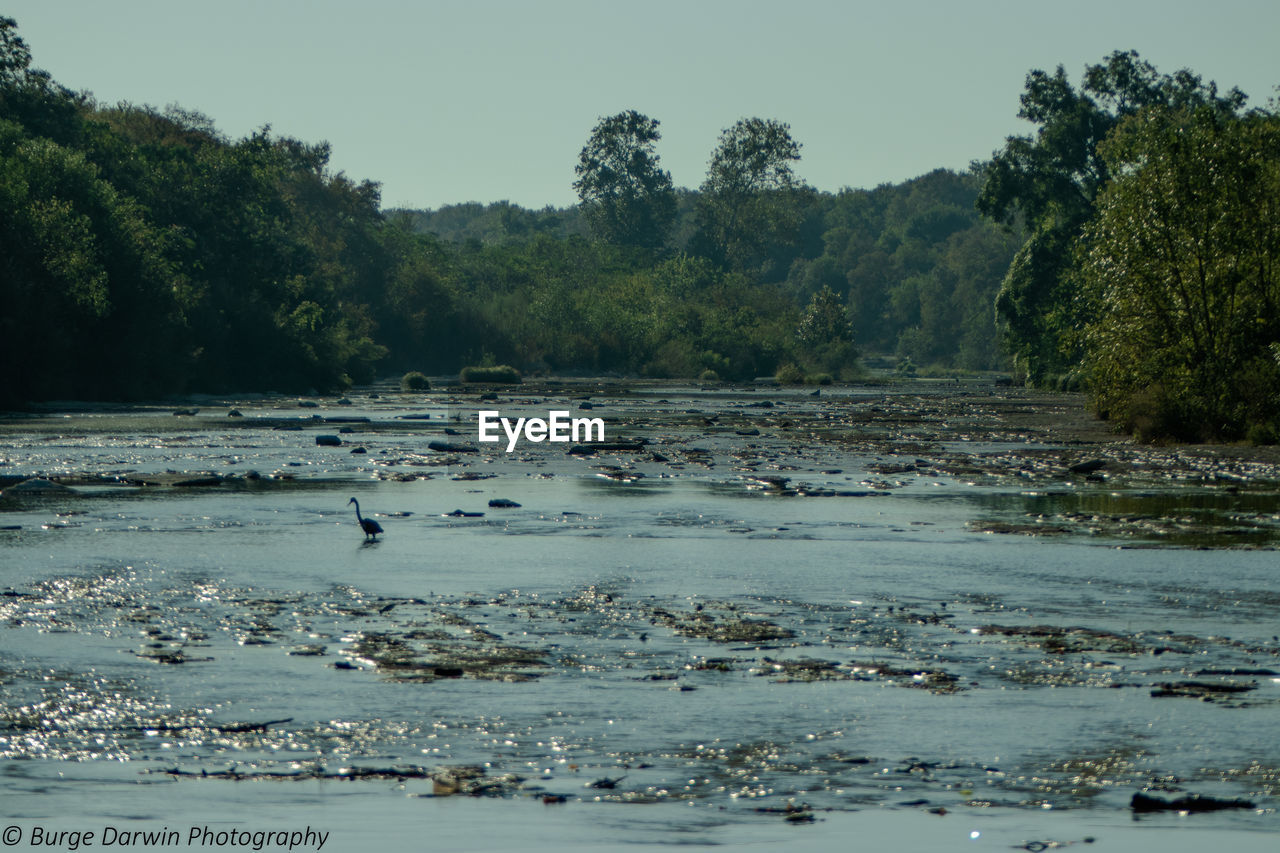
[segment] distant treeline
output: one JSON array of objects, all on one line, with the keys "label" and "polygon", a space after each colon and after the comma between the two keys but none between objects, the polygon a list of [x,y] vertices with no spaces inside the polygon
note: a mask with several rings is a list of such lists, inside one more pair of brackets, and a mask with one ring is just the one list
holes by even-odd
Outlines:
[{"label": "distant treeline", "polygon": [[656,154],[659,122],[632,110],[601,119],[579,155],[574,208],[527,210],[507,203],[454,205],[433,211],[381,211],[378,186],[331,172],[328,148],[260,131],[236,141],[219,133],[210,118],[183,109],[100,104],[37,71],[13,20],[0,17],[0,364],[0,405],[55,398],[133,399],[191,392],[333,390],[410,370],[449,374],[466,365],[508,363],[523,370],[739,379],[775,374],[791,382],[857,376],[860,354],[891,357],[904,371],[1014,369],[1032,383],[1088,388],[1101,412],[1148,436],[1272,439],[1280,426],[1279,153],[1275,111],[1246,111],[1239,91],[1222,95],[1188,71],[1165,77],[1128,52],[1089,68],[1078,90],[1059,71],[1028,74],[1021,115],[1039,127],[963,173],[939,170],[899,185],[829,193],[807,186],[792,172],[801,148],[781,121],[746,118],[722,132],[698,189],[674,189]]},{"label": "distant treeline", "polygon": [[530,212],[511,205],[461,205],[429,213],[381,212],[378,188],[329,170],[329,148],[261,132],[228,140],[206,116],[183,109],[101,104],[66,89],[35,68],[12,20],[0,23],[0,348],[5,402],[57,398],[138,398],[194,391],[335,389],[398,371],[452,372],[469,363],[508,362],[522,369],[741,379],[790,369],[851,375],[858,349],[909,356],[917,362],[981,369],[1001,366],[991,300],[1017,241],[975,213],[979,177],[940,171],[901,186],[835,194],[817,192],[790,179],[788,159],[797,148],[782,124],[752,120],[783,158],[759,168],[754,189],[726,165],[718,191],[663,191],[661,223],[629,210],[610,232],[597,204]]},{"label": "distant treeline", "polygon": [[[388,215],[391,223],[440,240],[435,246],[450,258],[455,293],[488,334],[481,354],[535,369],[613,371],[659,376],[696,376],[709,369],[726,380],[768,375],[791,363],[805,372],[855,373],[857,350],[950,369],[994,370],[1006,367],[993,305],[998,286],[1020,242],[1015,233],[982,220],[974,205],[980,186],[978,175],[941,170],[899,185],[833,194],[804,189],[794,198],[796,227],[759,263],[746,268],[717,259],[699,245],[696,192],[680,190],[671,240],[655,251],[592,238],[579,209],[528,211],[506,203],[455,205],[432,211],[400,211]],[[820,333],[813,330],[823,310],[836,315]]]}]

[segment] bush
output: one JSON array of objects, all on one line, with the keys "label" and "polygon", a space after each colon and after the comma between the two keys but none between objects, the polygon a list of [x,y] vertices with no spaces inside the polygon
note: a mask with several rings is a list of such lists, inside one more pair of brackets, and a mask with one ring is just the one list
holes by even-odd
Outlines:
[{"label": "bush", "polygon": [[818,373],[805,376],[804,380],[805,384],[814,385],[827,386],[833,384],[834,380],[831,374],[827,373]]},{"label": "bush", "polygon": [[1127,398],[1111,401],[1107,408],[1099,408],[1141,443],[1154,443],[1172,440],[1198,442],[1214,437],[1204,433],[1200,426],[1206,422],[1206,411],[1176,382],[1169,385],[1157,382],[1132,391]]},{"label": "bush", "polygon": [[1280,444],[1280,435],[1274,423],[1254,423],[1247,429],[1246,438],[1249,443],[1255,446]]},{"label": "bush", "polygon": [[716,382],[720,380],[719,374],[714,370],[708,368],[699,375],[699,380],[705,382]]},{"label": "bush", "polygon": [[416,371],[412,371],[405,374],[402,378],[400,384],[401,390],[407,392],[418,392],[427,391],[431,388],[429,380],[423,373]]},{"label": "bush", "polygon": [[1042,383],[1043,387],[1054,389],[1061,392],[1078,392],[1086,390],[1085,378],[1080,370],[1072,370],[1061,374],[1053,374],[1047,375]]},{"label": "bush", "polygon": [[796,385],[803,384],[805,380],[805,374],[793,363],[786,363],[779,367],[775,375],[775,379],[781,384],[786,385]]},{"label": "bush", "polygon": [[508,365],[499,365],[495,366],[471,366],[463,368],[460,374],[460,380],[464,383],[512,384],[519,384],[522,380],[521,374],[514,368]]}]

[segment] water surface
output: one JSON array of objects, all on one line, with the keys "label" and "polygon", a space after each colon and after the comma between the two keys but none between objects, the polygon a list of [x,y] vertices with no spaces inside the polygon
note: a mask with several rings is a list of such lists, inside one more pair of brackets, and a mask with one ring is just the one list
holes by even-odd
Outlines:
[{"label": "water surface", "polygon": [[[814,399],[801,391],[713,392],[674,387],[590,397],[612,440],[647,439],[643,449],[579,456],[560,446],[523,444],[514,455],[474,442],[474,398],[351,395],[352,403],[228,400],[179,417],[166,407],[55,412],[6,424],[0,476],[54,478],[67,490],[0,495],[0,789],[11,819],[66,819],[67,802],[92,793],[93,812],[153,824],[224,805],[244,819],[323,804],[488,794],[493,812],[544,798],[583,833],[602,820],[614,838],[641,843],[718,842],[749,826],[782,827],[860,810],[891,810],[930,820],[1060,812],[1126,821],[1133,793],[1249,800],[1254,806],[1181,818],[1246,840],[1274,830],[1280,761],[1280,592],[1275,573],[1280,488],[1267,467],[1112,444],[1069,445],[1010,430],[968,406],[933,416],[941,397],[862,388]],[[580,405],[585,392],[505,394],[491,405],[519,416]],[[353,495],[387,533],[366,543],[346,502]],[[1088,456],[1108,463],[1089,477],[1063,467]],[[431,441],[477,445],[481,453],[429,449]],[[316,435],[341,435],[341,447],[317,446]],[[1152,837],[1177,816],[1151,816]]]}]

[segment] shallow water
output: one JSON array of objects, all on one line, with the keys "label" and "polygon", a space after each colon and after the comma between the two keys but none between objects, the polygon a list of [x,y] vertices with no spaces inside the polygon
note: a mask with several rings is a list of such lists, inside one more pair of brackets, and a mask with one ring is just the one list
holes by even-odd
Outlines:
[{"label": "shallow water", "polygon": [[[916,399],[863,388],[815,399],[795,392],[706,393],[672,387],[592,399],[612,441],[647,437],[646,449],[580,457],[548,443],[474,453],[429,450],[431,440],[475,445],[474,412],[483,404],[517,417],[577,406],[580,396],[505,395],[493,404],[457,397],[353,397],[353,405],[234,400],[181,418],[167,409],[98,410],[10,422],[3,435],[1,476],[60,478],[72,491],[0,495],[0,537],[0,790],[8,818],[68,818],[66,805],[92,793],[94,814],[152,823],[225,809],[247,820],[342,800],[487,794],[494,815],[530,798],[565,798],[563,824],[585,834],[599,821],[627,843],[717,842],[747,828],[870,809],[974,815],[1067,812],[1126,819],[1133,792],[1248,799],[1255,807],[1190,816],[1198,830],[1273,833],[1280,782],[1280,600],[1275,545],[1280,489],[1264,472],[1195,464],[1122,446],[1075,449],[980,428],[930,443],[936,418],[906,419]],[[1110,460],[1105,481],[1062,474],[1062,456],[1088,452]],[[365,543],[346,501],[353,495],[387,533]],[[347,427],[339,448],[314,443]]]}]

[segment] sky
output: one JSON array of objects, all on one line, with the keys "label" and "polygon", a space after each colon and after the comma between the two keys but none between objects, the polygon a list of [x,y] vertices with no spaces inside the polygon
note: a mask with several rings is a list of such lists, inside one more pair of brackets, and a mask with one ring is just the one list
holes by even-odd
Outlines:
[{"label": "sky", "polygon": [[785,121],[802,147],[797,174],[824,192],[903,181],[940,167],[961,170],[1032,127],[1016,117],[1027,71],[1063,67],[1077,84],[1083,69],[1117,50],[1135,50],[1164,74],[1186,67],[1226,89],[1238,85],[1257,106],[1276,96],[1280,77],[1280,3],[1275,0],[1076,0],[1052,3],[1035,0],[626,0],[218,0],[0,0],[0,14],[14,18],[37,66],[74,91],[90,91],[99,103],[174,104],[204,113],[233,139],[268,125],[278,135],[332,144],[332,171],[381,184],[383,207],[437,208],[452,203],[506,201],[533,208],[576,204],[572,183],[579,153],[599,119],[631,108],[660,121],[659,158],[677,186],[698,187],[721,132],[743,117]]}]

